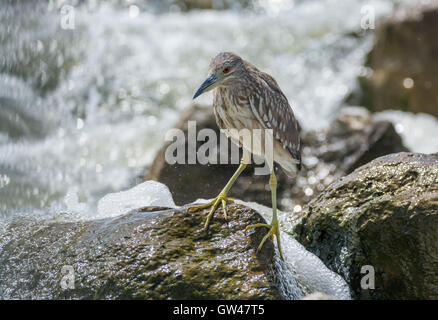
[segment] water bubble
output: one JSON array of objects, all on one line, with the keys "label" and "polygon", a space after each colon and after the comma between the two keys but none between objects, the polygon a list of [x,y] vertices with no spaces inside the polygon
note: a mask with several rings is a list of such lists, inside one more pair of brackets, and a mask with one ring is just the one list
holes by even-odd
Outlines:
[{"label": "water bubble", "polygon": [[84,127],[84,123],[83,119],[79,118],[78,117],[76,127],[79,131],[80,130]]},{"label": "water bubble", "polygon": [[308,178],[309,185],[310,184],[314,184],[318,181],[317,180],[315,176],[312,176]]},{"label": "water bubble", "polygon": [[327,168],[323,167],[325,168],[321,168],[318,173],[317,175],[319,179],[323,179],[331,172],[327,169],[329,168]]},{"label": "water bubble", "polygon": [[132,18],[136,18],[139,14],[140,10],[138,6],[134,5],[130,5],[129,8],[129,17]]},{"label": "water bubble", "polygon": [[406,89],[410,89],[413,88],[414,84],[414,80],[411,78],[408,77],[403,80],[403,85]]},{"label": "water bubble", "polygon": [[397,123],[396,125],[395,123],[395,129],[398,134],[400,134],[404,131],[404,127],[401,123]]},{"label": "water bubble", "polygon": [[304,160],[304,164],[305,162],[306,166],[311,167],[315,166],[318,162],[320,160],[314,156],[310,156],[312,157],[306,157]]},{"label": "water bubble", "polygon": [[305,195],[308,196],[312,196],[314,192],[311,188],[307,187],[304,191]]},{"label": "water bubble", "polygon": [[0,175],[0,188],[2,188],[6,186],[10,183],[10,179],[9,176],[5,175]]},{"label": "water bubble", "polygon": [[170,90],[170,86],[166,83],[165,84],[164,82],[159,85],[159,92],[163,95],[167,94]]},{"label": "water bubble", "polygon": [[37,40],[37,51],[39,52],[43,51],[44,47],[43,42],[41,40]]}]

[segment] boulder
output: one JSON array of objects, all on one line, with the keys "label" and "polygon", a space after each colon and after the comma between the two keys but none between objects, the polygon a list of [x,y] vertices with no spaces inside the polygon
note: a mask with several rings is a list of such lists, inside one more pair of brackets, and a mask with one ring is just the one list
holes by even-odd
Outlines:
[{"label": "boulder", "polygon": [[[400,136],[396,133],[392,124],[386,121],[375,120],[369,112],[362,108],[349,108],[341,112],[335,121],[325,130],[302,131],[303,147],[302,151],[303,163],[302,169],[294,179],[287,177],[281,169],[277,170],[278,188],[277,195],[279,208],[286,211],[297,210],[309,201],[335,179],[350,172],[359,166],[380,156],[388,154],[407,150],[403,145]],[[196,164],[168,164],[165,159],[165,151],[172,142],[166,142],[157,154],[152,164],[145,174],[145,180],[156,180],[169,186],[176,203],[180,205],[192,202],[199,198],[211,198],[217,195],[238,167],[238,163],[233,165],[210,164],[206,165]],[[271,207],[271,197],[268,184],[268,176],[262,175],[254,175],[254,166],[250,165],[241,175],[230,192],[229,196],[247,201],[254,201]],[[211,107],[204,107],[193,105],[184,111],[175,127],[181,129],[187,137],[187,124],[189,120],[196,121],[197,130],[208,128],[214,129],[217,135],[220,135]],[[219,138],[218,145],[216,159],[220,159]],[[197,141],[197,149],[203,143]],[[187,138],[185,147],[188,154]]]},{"label": "boulder", "polygon": [[362,91],[358,102],[373,111],[379,111],[389,109],[396,109],[404,111],[429,113],[438,117],[438,62],[437,58],[438,52],[438,38],[436,34],[438,27],[438,1],[433,0],[430,5],[411,8],[403,8],[396,11],[393,16],[382,21],[376,30],[374,46],[368,55],[365,65],[369,70],[359,80]]},{"label": "boulder", "polygon": [[[333,183],[317,197],[298,215],[290,216],[291,232],[307,249],[317,255],[330,269],[344,277],[351,287],[356,299],[438,299],[438,154],[431,155],[407,153],[403,152],[378,158]],[[374,273],[374,280],[369,277]]]},{"label": "boulder", "polygon": [[0,297],[4,299],[281,299],[279,292],[271,282],[271,272],[274,251],[272,241],[268,241],[259,254],[254,253],[266,230],[261,228],[245,233],[244,228],[249,224],[264,222],[261,216],[253,210],[241,205],[229,205],[228,210],[230,217],[228,223],[219,215],[213,219],[208,232],[202,230],[207,211],[191,213],[184,208],[176,209],[149,207],[112,218],[81,222],[37,221],[20,219],[10,224],[2,242],[0,258]]}]

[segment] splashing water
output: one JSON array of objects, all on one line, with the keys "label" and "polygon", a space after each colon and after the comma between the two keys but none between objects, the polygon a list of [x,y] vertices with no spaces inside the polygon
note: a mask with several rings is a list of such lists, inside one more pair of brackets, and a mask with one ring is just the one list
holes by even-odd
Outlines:
[{"label": "splashing water", "polygon": [[176,207],[169,189],[165,185],[155,181],[149,180],[126,191],[122,191],[117,193],[106,194],[98,203],[98,215],[101,217],[111,217],[124,214],[129,212],[132,210],[148,206],[158,206],[172,208]]},{"label": "splashing water", "polygon": [[[287,224],[287,213],[277,210],[279,224],[282,232],[280,233],[284,262],[276,255],[277,282],[283,296],[288,299],[298,299],[303,297],[304,295],[316,292],[321,292],[339,299],[351,299],[351,297],[348,285],[342,277],[328,269],[320,259],[308,251],[290,235],[283,230],[292,230]],[[268,223],[272,220],[272,209],[254,202],[245,202],[236,200],[236,203],[242,204],[250,207],[259,212]]]}]

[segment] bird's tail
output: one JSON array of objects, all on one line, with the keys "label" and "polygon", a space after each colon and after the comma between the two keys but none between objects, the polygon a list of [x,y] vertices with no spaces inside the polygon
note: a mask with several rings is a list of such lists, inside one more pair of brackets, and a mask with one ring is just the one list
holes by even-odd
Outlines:
[{"label": "bird's tail", "polygon": [[281,167],[288,177],[292,178],[296,178],[296,177],[298,173],[301,169],[301,159],[298,163],[298,159],[297,162],[292,164],[284,165],[280,164]]}]

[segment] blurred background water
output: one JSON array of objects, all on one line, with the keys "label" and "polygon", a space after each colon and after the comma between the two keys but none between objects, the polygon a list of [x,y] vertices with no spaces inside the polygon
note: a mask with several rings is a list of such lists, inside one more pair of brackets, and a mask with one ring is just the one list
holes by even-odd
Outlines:
[{"label": "blurred background water", "polygon": [[[45,216],[67,211],[82,218],[97,218],[97,200],[107,193],[121,190],[135,185],[164,139],[164,133],[174,124],[181,110],[190,104],[192,95],[205,76],[209,59],[220,51],[234,51],[275,77],[291,103],[302,126],[306,128],[326,127],[344,105],[343,101],[356,85],[356,77],[365,71],[361,65],[372,43],[372,31],[360,32],[363,5],[372,5],[378,18],[390,14],[395,6],[417,3],[411,0],[340,1],[336,0],[212,1],[215,10],[191,10],[181,1],[131,1],[3,1],[0,5],[0,219],[25,213]],[[434,135],[438,130],[438,122],[431,116],[394,112],[381,112],[380,117],[392,120],[408,148],[418,152],[437,152],[438,143]],[[74,30],[62,29],[62,7],[69,3],[74,8]],[[211,95],[201,96],[201,103],[210,103]]]}]

